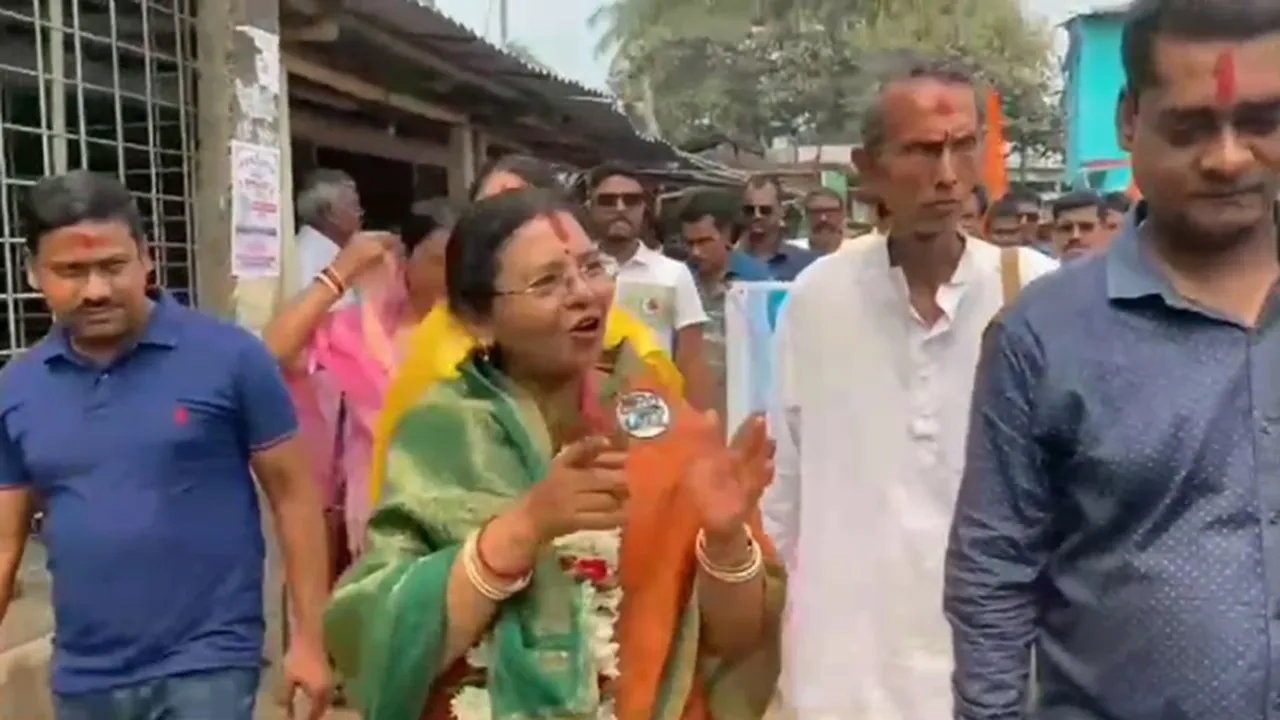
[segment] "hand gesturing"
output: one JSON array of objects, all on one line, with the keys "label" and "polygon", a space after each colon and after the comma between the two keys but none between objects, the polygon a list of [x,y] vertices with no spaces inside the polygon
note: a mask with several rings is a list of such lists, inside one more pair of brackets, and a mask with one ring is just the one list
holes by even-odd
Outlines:
[{"label": "hand gesturing", "polygon": [[761,495],[773,477],[775,444],[768,436],[764,418],[758,415],[751,416],[740,425],[729,445],[725,446],[722,427],[716,413],[710,410],[698,418],[699,427],[694,430],[700,434],[699,451],[686,471],[684,481],[701,517],[703,531],[712,536],[736,533],[749,520],[759,501]]}]

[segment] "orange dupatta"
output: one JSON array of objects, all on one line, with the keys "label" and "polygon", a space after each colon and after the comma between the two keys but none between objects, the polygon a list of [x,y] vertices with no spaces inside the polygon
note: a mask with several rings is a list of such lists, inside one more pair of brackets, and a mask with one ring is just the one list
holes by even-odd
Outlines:
[{"label": "orange dupatta", "polygon": [[[696,565],[694,545],[701,522],[682,488],[683,470],[701,449],[689,427],[695,412],[684,400],[648,377],[632,383],[628,390],[648,390],[663,396],[672,412],[672,427],[654,440],[630,440],[627,467],[630,495],[620,557],[623,606],[615,631],[620,647],[620,678],[616,698],[617,717],[699,720],[715,717],[748,717],[744,715],[712,713],[722,697],[711,698],[704,680],[711,659],[695,649],[691,656],[680,645],[688,612],[697,612],[695,591]],[[719,696],[732,695],[729,701],[763,711],[776,683],[776,658],[751,666],[755,678],[741,678]],[[771,567],[778,570],[775,550],[765,534],[757,512],[750,525]],[[775,624],[782,606],[782,587],[775,585],[770,596]],[[660,698],[687,697],[682,708],[654,708]],[[673,672],[671,665],[693,664],[688,673]],[[743,693],[761,690],[762,683],[765,689],[758,698],[746,698]],[[772,637],[761,651],[767,654],[774,650]]]}]

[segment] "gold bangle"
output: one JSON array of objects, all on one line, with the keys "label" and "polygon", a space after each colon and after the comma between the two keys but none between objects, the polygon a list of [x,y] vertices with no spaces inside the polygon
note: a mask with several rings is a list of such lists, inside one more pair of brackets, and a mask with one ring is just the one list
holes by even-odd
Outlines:
[{"label": "gold bangle", "polygon": [[764,564],[763,553],[759,545],[755,540],[749,527],[745,527],[750,553],[749,559],[739,566],[728,568],[718,565],[711,561],[706,552],[706,536],[704,531],[699,531],[695,545],[695,554],[701,568],[710,576],[715,579],[728,584],[740,584],[748,582],[754,579],[762,572]]},{"label": "gold bangle", "polygon": [[532,571],[510,582],[501,582],[493,578],[486,577],[479,561],[477,540],[479,532],[471,533],[464,542],[461,552],[461,560],[467,579],[481,595],[494,602],[503,602],[528,587],[532,578]]},{"label": "gold bangle", "polygon": [[320,277],[326,278],[330,287],[335,289],[338,295],[342,296],[346,294],[348,288],[348,284],[331,265],[321,268]]},{"label": "gold bangle", "polygon": [[314,279],[324,286],[333,293],[335,297],[340,298],[345,294],[338,284],[327,274],[322,272],[315,277]]}]

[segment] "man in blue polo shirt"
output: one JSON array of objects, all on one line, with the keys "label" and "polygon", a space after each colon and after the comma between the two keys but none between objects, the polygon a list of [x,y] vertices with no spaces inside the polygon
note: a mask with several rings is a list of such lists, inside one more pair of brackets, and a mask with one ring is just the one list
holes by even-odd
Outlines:
[{"label": "man in blue polo shirt", "polygon": [[792,281],[810,264],[817,259],[819,254],[784,241],[784,221],[780,185],[774,177],[761,175],[750,179],[743,190],[742,210],[746,217],[746,234],[740,249],[766,266],[772,278],[781,281]]},{"label": "man in blue polo shirt", "polygon": [[180,305],[167,294],[147,292],[151,264],[138,211],[129,191],[113,178],[77,171],[44,179],[32,189],[23,219],[30,257],[30,281],[43,295],[57,322],[50,335],[0,372],[0,618],[8,605],[34,499],[47,509],[44,530],[53,582],[55,625],[52,684],[58,720],[251,720],[259,681],[264,626],[262,593],[264,549],[254,476],[270,503],[282,547],[297,625],[283,666],[288,682],[308,695],[316,718],[326,705],[331,682],[320,629],[328,577],[321,505],[302,456],[292,406],[274,360],[250,333]]}]

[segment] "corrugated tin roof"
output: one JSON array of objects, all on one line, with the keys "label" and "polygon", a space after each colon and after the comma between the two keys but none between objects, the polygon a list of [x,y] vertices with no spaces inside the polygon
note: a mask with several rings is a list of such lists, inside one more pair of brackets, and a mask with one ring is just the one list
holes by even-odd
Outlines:
[{"label": "corrugated tin roof", "polygon": [[[518,64],[527,72],[558,83],[584,95],[593,95],[602,99],[609,97],[606,93],[588,87],[581,83],[559,74],[550,68],[537,66],[495,44],[438,8],[425,5],[419,0],[394,0],[401,3],[415,6],[436,16],[442,22],[448,24],[458,37],[469,37],[473,42]],[[354,4],[348,0],[347,6]]]},{"label": "corrugated tin roof", "polygon": [[512,88],[528,97],[536,98],[553,105],[555,109],[572,119],[574,125],[601,140],[612,143],[610,150],[624,159],[633,160],[646,155],[658,162],[678,162],[676,148],[666,141],[641,131],[621,112],[612,96],[560,75],[549,69],[532,65],[516,55],[491,43],[438,9],[420,4],[414,0],[345,0],[345,11],[385,25],[391,31],[441,55],[444,60],[486,80]]}]

